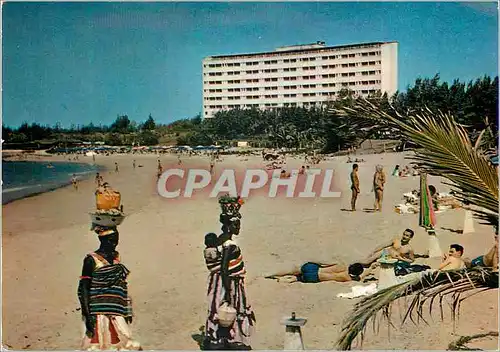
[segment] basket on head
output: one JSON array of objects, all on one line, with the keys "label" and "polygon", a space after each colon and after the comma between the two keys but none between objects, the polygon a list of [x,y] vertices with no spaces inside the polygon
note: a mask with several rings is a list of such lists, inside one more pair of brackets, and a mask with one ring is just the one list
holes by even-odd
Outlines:
[{"label": "basket on head", "polygon": [[217,313],[218,317],[219,325],[226,328],[232,326],[236,318],[237,313],[235,309],[228,304],[227,302],[224,302],[219,308]]},{"label": "basket on head", "polygon": [[225,195],[219,198],[219,202],[221,209],[223,215],[227,215],[229,216],[241,218],[241,213],[240,215],[239,211],[241,207],[244,203],[243,199],[238,196],[236,197],[232,197],[228,195]]},{"label": "basket on head", "polygon": [[98,210],[102,210],[117,209],[120,207],[121,197],[120,193],[114,190],[105,183],[105,187],[101,187],[96,190],[96,206]]}]

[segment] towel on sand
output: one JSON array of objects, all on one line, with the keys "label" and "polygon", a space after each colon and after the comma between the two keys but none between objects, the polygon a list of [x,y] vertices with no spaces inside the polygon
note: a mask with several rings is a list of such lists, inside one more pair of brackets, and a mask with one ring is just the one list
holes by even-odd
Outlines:
[{"label": "towel on sand", "polygon": [[359,297],[364,296],[368,296],[373,294],[377,292],[377,286],[376,282],[371,284],[367,286],[358,285],[351,288],[351,292],[345,293],[341,293],[337,294],[337,297],[342,298],[348,298],[350,299]]}]

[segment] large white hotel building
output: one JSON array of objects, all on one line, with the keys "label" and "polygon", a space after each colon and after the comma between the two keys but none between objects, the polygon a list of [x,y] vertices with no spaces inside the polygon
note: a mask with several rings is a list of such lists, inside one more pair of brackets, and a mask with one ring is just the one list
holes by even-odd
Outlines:
[{"label": "large white hotel building", "polygon": [[300,107],[321,106],[325,101],[332,100],[341,89],[346,88],[358,95],[366,96],[377,91],[386,92],[390,95],[396,92],[398,67],[397,60],[398,42],[376,42],[337,46],[326,46],[323,41],[312,44],[281,47],[271,52],[253,53],[206,57],[203,61],[203,117],[208,118],[213,117],[216,112],[222,110],[255,108],[264,109],[295,106]]}]

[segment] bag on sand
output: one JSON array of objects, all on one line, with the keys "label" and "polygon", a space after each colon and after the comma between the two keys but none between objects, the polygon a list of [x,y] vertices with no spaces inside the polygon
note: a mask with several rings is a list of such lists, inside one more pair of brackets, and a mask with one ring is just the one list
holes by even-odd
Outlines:
[{"label": "bag on sand", "polygon": [[114,190],[109,187],[106,187],[97,189],[96,194],[96,206],[98,210],[119,209],[121,200],[121,196],[119,192]]},{"label": "bag on sand", "polygon": [[217,313],[220,327],[221,326],[222,327],[228,328],[226,327],[231,327],[234,322],[236,318],[237,312],[235,311],[237,310],[232,307],[226,302],[224,302],[219,308]]}]

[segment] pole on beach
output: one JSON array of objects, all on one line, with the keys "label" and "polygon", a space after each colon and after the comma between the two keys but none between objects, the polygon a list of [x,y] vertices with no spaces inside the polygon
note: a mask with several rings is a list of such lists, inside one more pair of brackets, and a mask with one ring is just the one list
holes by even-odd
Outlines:
[{"label": "pole on beach", "polygon": [[428,229],[427,232],[429,236],[429,257],[432,258],[442,257],[443,252],[440,246],[439,241],[435,232],[433,229]]},{"label": "pole on beach", "polygon": [[380,265],[379,279],[377,287],[378,290],[381,290],[385,288],[393,286],[399,283],[397,279],[395,274],[394,267],[398,259],[390,259],[382,258],[377,260]]},{"label": "pole on beach", "polygon": [[463,228],[463,232],[461,233],[465,234],[474,233],[475,231],[473,218],[472,213],[470,210],[466,209],[465,212],[464,223]]},{"label": "pole on beach", "polygon": [[308,319],[302,318],[296,318],[295,312],[292,312],[291,318],[283,318],[280,323],[281,325],[285,325],[286,327],[285,333],[284,350],[305,350],[302,337],[301,331],[301,327],[305,325]]}]

